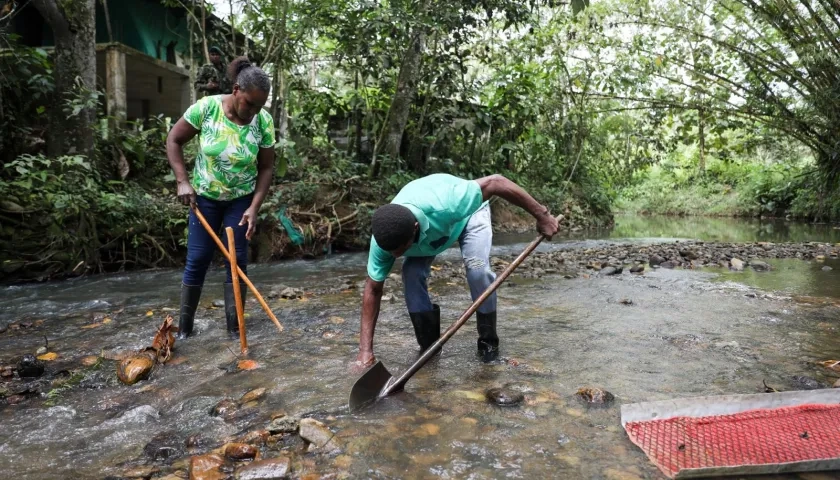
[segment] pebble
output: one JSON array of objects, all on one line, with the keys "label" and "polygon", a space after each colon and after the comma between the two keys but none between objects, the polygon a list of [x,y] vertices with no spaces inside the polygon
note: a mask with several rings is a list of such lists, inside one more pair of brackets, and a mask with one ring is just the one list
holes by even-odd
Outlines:
[{"label": "pebble", "polygon": [[286,478],[289,473],[291,465],[291,461],[289,457],[282,456],[276,458],[254,461],[247,465],[240,467],[234,472],[234,480],[253,480],[276,479]]},{"label": "pebble", "polygon": [[240,402],[242,404],[244,404],[262,399],[265,395],[268,389],[261,387],[250,391],[241,397]]},{"label": "pebble", "polygon": [[229,399],[224,399],[219,402],[211,409],[210,414],[211,416],[220,417],[228,417],[232,415],[238,408],[238,403],[233,400]]},{"label": "pebble", "polygon": [[303,418],[299,424],[299,434],[301,438],[319,448],[325,446],[335,435],[321,422],[312,418]]},{"label": "pebble", "polygon": [[488,401],[499,406],[507,407],[516,406],[524,401],[524,397],[523,393],[506,387],[497,387],[489,389],[485,392],[485,396]]},{"label": "pebble", "polygon": [[286,433],[292,433],[298,431],[300,420],[296,417],[284,415],[278,418],[273,419],[266,428],[271,434]]},{"label": "pebble", "polygon": [[614,400],[614,395],[604,389],[589,387],[579,388],[575,395],[580,399],[590,404],[598,404],[598,405],[610,403]]},{"label": "pebble", "polygon": [[828,266],[824,266],[820,269],[823,271],[832,271],[833,269],[832,267]]},{"label": "pebble", "polygon": [[215,299],[217,300],[213,300],[212,305],[214,307],[220,308],[224,308],[225,304],[223,299]]},{"label": "pebble", "polygon": [[239,460],[250,460],[255,458],[258,452],[257,448],[251,445],[243,443],[229,443],[224,448],[224,453],[226,458],[236,461]]}]

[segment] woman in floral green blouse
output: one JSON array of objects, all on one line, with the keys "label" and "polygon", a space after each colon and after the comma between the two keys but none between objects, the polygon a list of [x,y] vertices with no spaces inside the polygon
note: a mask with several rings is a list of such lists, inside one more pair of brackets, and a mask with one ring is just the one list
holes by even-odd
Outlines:
[{"label": "woman in floral green blouse", "polygon": [[[228,74],[234,85],[231,94],[204,97],[190,107],[174,126],[167,138],[167,156],[177,181],[177,194],[180,201],[186,205],[195,204],[215,231],[219,232],[223,226],[233,228],[237,262],[243,271],[247,270],[248,243],[254,232],[260,207],[268,192],[273,177],[275,136],[272,117],[263,109],[270,90],[270,80],[264,71],[250,63],[246,57],[239,57],[228,66]],[[206,273],[215,253],[215,243],[199,222],[195,212],[191,210],[189,218],[187,263],[182,280],[179,331],[178,337],[184,339],[192,334],[195,315]],[[226,261],[227,277],[224,290],[227,329],[233,338],[239,334],[232,283],[230,266]],[[183,158],[183,146],[197,134],[199,138],[199,150],[190,182]],[[241,289],[243,296],[247,290],[243,285]],[[227,243],[226,235],[221,238]]]}]

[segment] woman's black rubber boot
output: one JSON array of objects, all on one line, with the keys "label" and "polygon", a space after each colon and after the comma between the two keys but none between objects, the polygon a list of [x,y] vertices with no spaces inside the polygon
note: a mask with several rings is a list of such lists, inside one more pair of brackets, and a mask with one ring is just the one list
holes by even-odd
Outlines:
[{"label": "woman's black rubber boot", "polygon": [[181,289],[180,315],[179,322],[179,329],[176,338],[182,340],[187,338],[192,335],[194,320],[202,289],[202,285],[194,286],[190,286],[182,284]]},{"label": "woman's black rubber boot", "polygon": [[[239,326],[235,300],[234,289],[232,283],[224,283],[224,292],[225,310],[227,331],[232,339],[238,339],[239,335]],[[243,283],[240,283],[240,287],[241,299],[243,303],[243,310],[246,297],[247,286]]]}]

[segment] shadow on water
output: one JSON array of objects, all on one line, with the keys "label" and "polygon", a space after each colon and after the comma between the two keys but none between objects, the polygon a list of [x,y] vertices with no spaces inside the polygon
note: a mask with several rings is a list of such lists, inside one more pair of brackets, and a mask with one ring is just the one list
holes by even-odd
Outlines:
[{"label": "shadow on water", "polygon": [[[0,469],[8,479],[102,478],[139,465],[156,465],[162,473],[185,468],[189,454],[206,452],[241,433],[265,426],[274,414],[315,415],[335,431],[340,454],[295,453],[295,479],[309,473],[333,474],[338,478],[568,478],[615,479],[664,478],[629,440],[619,424],[620,404],[704,395],[761,392],[764,381],[782,391],[801,388],[796,378],[806,376],[823,385],[834,383],[836,375],[813,362],[840,356],[840,310],[830,298],[804,303],[762,293],[766,291],[836,298],[840,264],[771,259],[774,270],[766,273],[658,270],[636,275],[566,279],[554,276],[506,283],[499,292],[499,329],[505,361],[485,366],[476,360],[476,325],[470,320],[446,345],[441,356],[419,371],[404,391],[359,414],[349,414],[345,404],[356,376],[347,369],[358,347],[360,288],[329,290],[338,285],[355,285],[364,279],[364,253],[314,261],[250,266],[248,274],[265,294],[284,285],[322,292],[293,300],[273,298],[268,301],[287,329],[280,335],[251,297],[246,307],[251,358],[259,364],[256,370],[236,371],[236,343],[225,339],[223,312],[211,304],[221,297],[221,270],[210,274],[196,321],[197,337],[176,344],[174,359],[134,387],[115,381],[115,360],[103,360],[78,386],[13,405],[0,404]],[[156,271],[0,289],[3,322],[34,321],[31,326],[0,333],[0,367],[42,346],[44,334],[59,358],[48,364],[44,392],[55,390],[49,382],[61,369],[80,370],[83,357],[104,354],[108,359],[147,346],[159,322],[177,307],[180,271]],[[647,218],[629,227],[619,219],[616,229],[595,239],[556,239],[546,249],[617,243],[617,238],[700,238],[706,240],[784,240],[748,222],[740,226],[712,219],[709,225]],[[383,304],[376,337],[376,353],[394,375],[404,371],[417,357],[415,340],[399,292],[388,282],[386,292],[397,298]],[[429,286],[441,308],[444,329],[470,304],[469,293],[463,285],[444,278]],[[211,417],[209,410],[225,397],[235,400],[256,387],[267,388],[265,399],[242,407],[230,418]],[[484,390],[502,385],[523,393],[526,401],[518,407],[504,408],[488,405]],[[605,408],[591,408],[575,399],[574,392],[585,385],[606,388],[617,400]],[[518,253],[524,240],[502,238],[493,253]],[[832,229],[822,233],[828,237],[811,238],[803,226],[802,241],[834,239]],[[149,453],[156,444],[165,444],[166,459]],[[20,387],[18,379],[0,382],[4,389]],[[200,446],[186,448],[188,437]],[[456,249],[443,257],[458,259]]]}]

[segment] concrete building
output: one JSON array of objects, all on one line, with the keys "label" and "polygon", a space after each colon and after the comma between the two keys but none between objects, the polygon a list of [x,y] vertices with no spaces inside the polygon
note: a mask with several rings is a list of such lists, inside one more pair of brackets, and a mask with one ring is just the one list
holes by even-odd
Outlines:
[{"label": "concrete building", "polygon": [[[190,74],[191,62],[197,67],[205,63],[199,32],[193,32],[195,42],[191,45],[187,18],[190,13],[187,9],[164,6],[160,0],[105,0],[96,2],[96,43],[98,88],[106,93],[105,105],[108,115],[123,120],[135,120],[161,114],[174,118],[179,117],[193,101],[194,93]],[[52,31],[35,8],[27,4],[13,17],[12,32],[20,36],[23,44],[35,47],[49,47],[54,45]],[[231,28],[217,17],[207,15],[208,41],[226,51],[230,49]],[[239,52],[247,39],[237,32],[236,42]],[[200,10],[196,8],[196,14],[200,18]],[[231,60],[232,55],[227,54],[227,61]],[[253,52],[253,43],[249,41]]]}]

